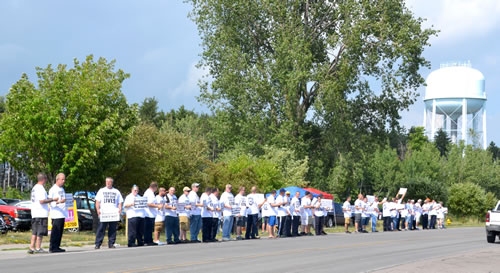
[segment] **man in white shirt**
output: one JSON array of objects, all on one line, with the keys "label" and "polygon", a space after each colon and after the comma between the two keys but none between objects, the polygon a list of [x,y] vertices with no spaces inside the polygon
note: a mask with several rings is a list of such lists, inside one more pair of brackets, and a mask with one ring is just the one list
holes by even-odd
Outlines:
[{"label": "man in white shirt", "polygon": [[435,200],[432,200],[432,202],[430,206],[429,214],[430,218],[430,225],[429,229],[436,229],[436,222],[438,211],[438,206]]},{"label": "man in white shirt", "polygon": [[227,241],[231,240],[230,234],[232,230],[234,218],[232,214],[232,208],[234,204],[234,196],[231,192],[232,188],[232,184],[227,184],[225,190],[225,191],[221,196],[220,201],[223,205],[223,228],[222,239],[223,241]]},{"label": "man in white shirt", "polygon": [[430,207],[430,203],[429,205],[430,199],[428,198],[424,200],[424,204],[422,207],[422,225],[424,230],[427,229],[428,229],[428,222],[429,218],[428,218]]},{"label": "man in white shirt", "polygon": [[180,230],[180,240],[182,243],[186,243],[190,241],[187,240],[187,231],[189,230],[190,226],[189,224],[190,210],[191,209],[189,197],[188,196],[191,190],[189,187],[184,187],[183,190],[183,194],[179,197],[178,202],[179,204],[183,204],[184,205],[184,209],[180,210],[178,210],[178,214],[180,226],[179,228]]},{"label": "man in white shirt", "polygon": [[[176,244],[180,243],[179,236],[179,220],[177,212],[177,205],[178,201],[175,195],[175,188],[170,186],[167,196],[167,203],[165,206],[165,225],[167,240],[167,244]],[[172,239],[173,236],[173,241]]]},{"label": "man in white shirt", "polygon": [[126,196],[123,205],[126,210],[126,214],[128,223],[128,247],[135,247],[144,245],[144,237],[143,239],[144,231],[144,223],[145,209],[141,207],[136,207],[136,198],[142,197],[138,194],[139,190],[138,186],[134,185],[131,190],[130,194]]},{"label": "man in white shirt", "polygon": [[[105,179],[106,186],[102,188],[97,192],[95,200],[95,206],[97,213],[99,217],[103,214],[111,214],[115,215],[118,214],[118,220],[121,216],[121,214],[123,199],[121,193],[117,189],[113,188],[113,180],[110,176]],[[114,221],[108,222],[101,219],[97,229],[95,245],[95,249],[99,249],[103,241],[106,229],[108,226],[108,248],[115,248],[116,235],[117,225],[118,221]]]},{"label": "man in white shirt", "polygon": [[263,206],[263,216],[269,217],[269,222],[267,227],[268,235],[269,233],[269,238],[275,239],[276,237],[274,233],[274,227],[276,224],[277,207],[280,206],[276,203],[275,199],[276,191],[272,189],[271,195],[270,193],[266,199],[266,203]]},{"label": "man in white shirt", "polygon": [[221,204],[218,198],[219,194],[219,190],[218,188],[214,188],[213,190],[212,188],[212,194],[210,195],[211,201],[212,206],[214,207],[213,214],[212,225],[211,234],[211,238],[210,238],[212,242],[216,242],[217,241],[216,236],[219,230],[220,217],[221,211]]},{"label": "man in white shirt", "polygon": [[245,236],[245,239],[259,239],[258,234],[258,230],[257,223],[258,219],[259,209],[261,205],[257,203],[257,188],[258,187],[254,186],[251,189],[251,194],[247,194],[247,228]]},{"label": "man in white shirt", "polygon": [[212,190],[210,187],[207,187],[204,193],[201,195],[200,202],[202,205],[201,211],[202,227],[202,241],[203,243],[212,242],[211,238],[213,213],[213,208],[210,197]]},{"label": "man in white shirt", "polygon": [[159,245],[163,245],[160,240],[160,235],[164,228],[165,215],[166,193],[167,193],[165,188],[160,186],[159,190],[159,194],[155,197],[156,199],[156,203],[158,206],[155,219],[154,236],[154,242],[158,244]]},{"label": "man in white shirt", "polygon": [[49,191],[48,198],[58,198],[59,200],[50,203],[50,217],[52,221],[52,228],[51,232],[50,241],[49,252],[53,253],[58,252],[65,252],[65,250],[60,248],[60,244],[64,228],[65,219],[68,215],[65,203],[65,192],[63,187],[65,182],[65,176],[63,173],[59,173],[56,177],[56,181]]},{"label": "man in white shirt", "polygon": [[144,221],[144,243],[149,246],[158,244],[154,243],[152,235],[155,223],[156,214],[158,210],[158,205],[156,202],[156,198],[155,194],[158,189],[158,185],[155,181],[151,182],[149,187],[144,193],[144,197],[148,198],[147,199],[147,204],[148,208],[144,209],[145,216]]},{"label": "man in white shirt", "polygon": [[285,204],[283,206],[284,209],[286,214],[285,219],[284,229],[283,236],[290,237],[292,236],[291,231],[292,218],[291,213],[291,201],[290,194],[292,194],[288,191],[286,191],[284,199]]},{"label": "man in white shirt", "polygon": [[379,201],[378,197],[375,197],[374,203],[370,204],[370,212],[371,212],[370,216],[371,218],[372,232],[378,232],[376,229],[377,220],[379,215],[380,215],[379,206]]},{"label": "man in white shirt", "polygon": [[197,193],[199,191],[200,183],[192,183],[191,191],[188,196],[189,197],[189,201],[191,205],[190,218],[190,241],[193,243],[199,243],[202,242],[198,240],[198,236],[201,229],[202,228],[201,209],[203,206]]},{"label": "man in white shirt", "polygon": [[313,208],[311,204],[312,200],[312,193],[308,192],[306,192],[304,197],[302,198],[301,203],[302,208],[303,206],[304,212],[303,216],[301,220],[303,228],[302,236],[303,235],[307,235],[312,236],[311,229],[313,219],[312,214],[312,208]]},{"label": "man in white shirt", "polygon": [[52,202],[56,202],[60,199],[58,197],[48,198],[47,192],[45,191],[44,186],[47,180],[47,176],[43,173],[37,174],[37,184],[33,188],[31,194],[31,199],[32,205],[31,209],[32,223],[32,233],[30,247],[28,251],[29,254],[40,253],[47,253],[41,247],[43,236],[47,236],[48,232],[48,225],[49,207],[48,203]]},{"label": "man in white shirt", "polygon": [[278,196],[276,198],[276,204],[278,205],[277,209],[277,213],[278,219],[277,217],[278,223],[278,236],[281,237],[286,237],[285,233],[285,229],[286,219],[287,213],[286,206],[288,202],[286,199],[285,194],[286,191],[283,189],[281,189]]},{"label": "man in white shirt", "polygon": [[291,203],[290,209],[292,216],[292,232],[291,232],[293,237],[300,236],[299,233],[299,226],[301,222],[301,218],[300,209],[301,208],[300,193],[299,191],[296,191],[295,196],[292,198]]},{"label": "man in white shirt", "polygon": [[422,200],[420,199],[419,198],[415,205],[415,224],[414,228],[417,230],[419,230],[420,221],[422,214]]},{"label": "man in white shirt", "polygon": [[345,233],[349,234],[350,233],[348,229],[352,215],[351,206],[350,200],[351,202],[351,198],[349,195],[344,203],[342,208],[344,216],[345,224]]},{"label": "man in white shirt", "polygon": [[395,231],[399,229],[398,224],[398,211],[397,209],[398,205],[397,201],[398,202],[397,198],[393,198],[392,200],[393,201],[389,203],[390,207],[392,223],[392,231]]},{"label": "man in white shirt", "polygon": [[327,234],[323,232],[323,227],[324,211],[321,207],[321,201],[323,197],[323,194],[321,194],[316,198],[314,198],[311,204],[313,208],[314,219],[315,223],[315,232],[316,236],[323,235]]},{"label": "man in white shirt", "polygon": [[245,227],[246,221],[246,202],[245,191],[245,187],[241,186],[239,189],[239,193],[236,196],[234,200],[234,205],[235,207],[239,207],[239,213],[235,215],[236,219],[236,226],[237,240],[243,240],[242,235],[241,237],[242,232],[242,228]]},{"label": "man in white shirt", "polygon": [[369,203],[368,205],[367,197],[364,197],[362,201],[362,208],[363,206],[362,215],[362,219],[361,232],[366,233],[368,233],[366,229],[367,224],[368,225],[370,213],[368,212],[370,208]]},{"label": "man in white shirt", "polygon": [[364,208],[363,205],[363,196],[360,192],[360,194],[358,194],[358,198],[355,202],[354,204],[355,208],[354,214],[355,218],[355,233],[357,233],[362,230],[361,229],[362,223],[361,224],[362,218],[362,212]]},{"label": "man in white shirt", "polygon": [[383,208],[382,217],[383,215],[383,220],[384,232],[392,231],[391,222],[392,224],[391,211],[391,206],[390,202],[388,202],[387,198],[384,198],[381,203],[382,203]]}]

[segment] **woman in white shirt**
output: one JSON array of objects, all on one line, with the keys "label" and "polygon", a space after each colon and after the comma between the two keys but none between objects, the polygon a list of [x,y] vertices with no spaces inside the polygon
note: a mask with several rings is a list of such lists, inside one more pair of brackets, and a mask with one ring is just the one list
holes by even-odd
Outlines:
[{"label": "woman in white shirt", "polygon": [[138,195],[139,190],[138,186],[134,185],[131,190],[131,193],[125,198],[124,205],[126,209],[126,213],[128,224],[128,247],[144,246],[143,234],[144,230],[144,208],[137,208],[135,203],[135,199],[142,196]]},{"label": "woman in white shirt", "polygon": [[443,203],[440,201],[437,205],[437,224],[439,229],[442,229],[443,225],[444,214],[443,211]]}]

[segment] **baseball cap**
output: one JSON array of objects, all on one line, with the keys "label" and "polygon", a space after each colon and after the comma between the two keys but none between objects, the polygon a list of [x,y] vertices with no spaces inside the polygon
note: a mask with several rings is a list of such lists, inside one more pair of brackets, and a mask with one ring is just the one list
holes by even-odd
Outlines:
[{"label": "baseball cap", "polygon": [[198,183],[194,183],[193,182],[192,187],[199,187],[200,184]]},{"label": "baseball cap", "polygon": [[185,187],[184,186],[183,191],[190,191],[192,190],[188,187]]},{"label": "baseball cap", "polygon": [[284,192],[283,193],[286,191],[284,189],[280,189],[280,193]]}]

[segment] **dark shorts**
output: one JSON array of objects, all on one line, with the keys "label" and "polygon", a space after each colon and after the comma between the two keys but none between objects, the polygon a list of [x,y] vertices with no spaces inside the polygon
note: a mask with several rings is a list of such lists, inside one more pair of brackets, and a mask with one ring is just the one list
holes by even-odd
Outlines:
[{"label": "dark shorts", "polygon": [[41,236],[47,236],[48,234],[48,218],[32,218],[32,235]]},{"label": "dark shorts", "polygon": [[362,220],[361,213],[356,213],[355,215],[354,213],[355,219],[355,223],[361,223],[361,218]]},{"label": "dark shorts", "polygon": [[262,217],[262,222],[265,226],[266,225],[269,223],[269,216],[264,216],[266,217]]},{"label": "dark shorts", "polygon": [[240,216],[242,217],[236,217],[236,225],[239,227],[245,227],[246,225],[246,217]]}]

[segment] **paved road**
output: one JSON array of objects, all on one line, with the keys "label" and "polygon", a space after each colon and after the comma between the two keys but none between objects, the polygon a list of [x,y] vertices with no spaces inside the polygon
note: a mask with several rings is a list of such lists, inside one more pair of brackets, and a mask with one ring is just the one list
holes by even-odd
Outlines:
[{"label": "paved road", "polygon": [[[0,253],[1,272],[68,272],[72,273],[87,272],[158,272],[162,271],[177,272],[236,272],[240,273],[251,272],[362,272],[383,271],[406,264],[434,261],[438,258],[456,255],[462,255],[466,252],[483,253],[483,257],[489,253],[499,253],[500,243],[494,244],[486,243],[484,228],[459,228],[461,229],[364,234],[331,234],[326,236],[293,238],[272,240],[266,239],[205,244],[192,244],[135,248],[120,248],[112,250],[104,249],[98,250],[82,249],[60,254],[50,254],[28,255],[20,252],[10,253],[6,252]],[[495,261],[475,270],[464,270],[470,272],[487,272],[489,267],[494,271],[500,271],[500,261],[495,254],[491,261]],[[434,272],[430,263],[427,272]]]}]

